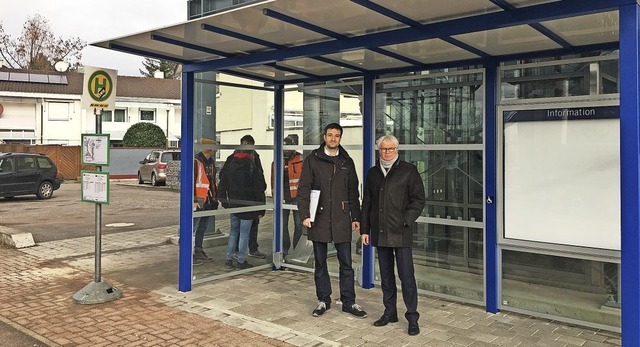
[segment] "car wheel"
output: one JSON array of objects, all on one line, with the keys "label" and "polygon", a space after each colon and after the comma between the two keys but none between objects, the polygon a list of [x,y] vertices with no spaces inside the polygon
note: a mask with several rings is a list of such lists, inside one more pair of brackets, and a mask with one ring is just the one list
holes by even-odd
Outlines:
[{"label": "car wheel", "polygon": [[51,182],[46,181],[41,183],[38,189],[36,194],[39,199],[48,199],[52,197],[54,191],[53,186]]},{"label": "car wheel", "polygon": [[143,184],[144,182],[144,180],[143,180],[140,172],[138,172],[138,184]]},{"label": "car wheel", "polygon": [[158,183],[155,173],[152,173],[151,178],[151,183],[153,186],[157,186],[159,185],[159,181]]}]

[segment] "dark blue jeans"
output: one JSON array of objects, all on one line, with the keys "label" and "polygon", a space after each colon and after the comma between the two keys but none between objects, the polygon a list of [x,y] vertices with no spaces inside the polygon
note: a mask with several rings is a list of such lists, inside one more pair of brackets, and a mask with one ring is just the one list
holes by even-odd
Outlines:
[{"label": "dark blue jeans", "polygon": [[193,219],[193,230],[195,234],[194,250],[203,250],[203,241],[205,232],[207,228],[210,223],[215,223],[215,216],[208,216],[206,217],[198,217]]},{"label": "dark blue jeans", "polygon": [[[343,306],[349,306],[355,303],[354,271],[352,267],[351,248],[351,242],[334,243],[337,252],[337,256],[339,263],[339,278],[340,296]],[[315,267],[314,278],[316,289],[316,293],[318,300],[331,304],[331,295],[332,293],[330,279],[328,272],[327,262],[328,244],[321,242],[313,241],[313,246],[315,262]]]}]

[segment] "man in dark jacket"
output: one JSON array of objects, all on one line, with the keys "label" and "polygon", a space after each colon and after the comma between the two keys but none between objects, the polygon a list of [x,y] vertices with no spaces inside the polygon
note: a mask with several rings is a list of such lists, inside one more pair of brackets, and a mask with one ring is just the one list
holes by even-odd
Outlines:
[{"label": "man in dark jacket", "polygon": [[[331,123],[324,128],[324,142],[304,160],[298,191],[298,208],[303,225],[308,229],[308,239],[313,242],[315,269],[314,276],[318,305],[313,312],[313,316],[320,316],[331,306],[331,285],[327,265],[328,242],[334,243],[339,263],[340,291],[340,299],[342,303],[342,310],[362,318],[366,317],[366,313],[355,301],[354,272],[352,265],[351,250],[352,230],[359,231],[361,213],[359,203],[358,180],[354,162],[340,145],[343,129],[338,123]],[[316,212],[313,216],[310,210],[312,190],[320,191]]]},{"label": "man in dark jacket", "polygon": [[377,248],[383,296],[384,312],[381,318],[374,322],[375,327],[398,321],[397,310],[397,290],[394,269],[394,253],[401,284],[403,297],[407,310],[404,317],[408,320],[408,335],[415,335],[419,333],[417,305],[417,291],[412,254],[413,224],[422,213],[425,203],[424,185],[416,167],[409,163],[398,159],[398,141],[393,135],[386,135],[377,140],[380,156],[375,166],[368,171],[363,200],[361,233],[363,245],[371,244]]},{"label": "man in dark jacket", "polygon": [[[224,208],[230,208],[248,206],[261,205],[265,203],[265,195],[266,183],[262,169],[255,164],[255,158],[252,150],[243,151],[238,150],[228,157],[220,173],[219,198]],[[233,253],[238,249],[236,269],[245,269],[253,266],[246,261],[251,226],[256,218],[264,215],[264,210],[230,214],[230,231],[226,256],[225,268],[233,268]]]}]

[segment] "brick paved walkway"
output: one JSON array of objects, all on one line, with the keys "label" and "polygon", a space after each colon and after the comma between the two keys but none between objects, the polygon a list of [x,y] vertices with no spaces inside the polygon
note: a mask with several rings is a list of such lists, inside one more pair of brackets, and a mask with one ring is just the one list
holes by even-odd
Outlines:
[{"label": "brick paved walkway", "polygon": [[[118,283],[107,281],[124,292],[123,297],[113,302],[95,305],[79,305],[72,302],[72,295],[93,280],[93,276],[56,261],[45,260],[11,249],[3,247],[0,252],[0,315],[33,333],[50,346],[269,346],[289,346],[289,344],[188,312],[174,309],[159,295]],[[2,346],[11,346],[5,341]]]},{"label": "brick paved walkway", "polygon": [[[122,275],[138,272],[138,281],[144,281],[146,271],[159,273],[167,270],[165,262],[176,263],[177,246],[165,242],[168,233],[175,233],[175,226],[105,235],[102,260],[103,274],[115,277],[104,279],[124,292],[123,297],[110,303],[95,305],[73,304],[72,295],[93,280],[93,237],[48,242],[29,248],[18,250],[0,247],[0,318],[22,328],[50,346],[365,346],[566,346],[601,347],[621,345],[620,334],[579,327],[507,312],[488,314],[482,308],[420,295],[419,302],[421,334],[414,337],[406,335],[406,320],[377,329],[371,326],[383,311],[380,289],[356,289],[358,301],[370,314],[366,319],[357,319],[342,313],[337,305],[320,318],[312,317],[310,313],[315,304],[313,276],[310,272],[262,270],[196,285],[190,293],[179,293],[173,284],[148,290]],[[333,292],[338,293],[338,281],[332,278]]]}]

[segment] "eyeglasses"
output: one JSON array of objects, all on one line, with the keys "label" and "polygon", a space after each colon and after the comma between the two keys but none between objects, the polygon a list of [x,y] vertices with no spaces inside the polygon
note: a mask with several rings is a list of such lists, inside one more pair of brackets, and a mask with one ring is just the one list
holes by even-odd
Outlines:
[{"label": "eyeglasses", "polygon": [[393,152],[397,150],[397,147],[391,147],[389,148],[380,148],[378,149],[382,152],[390,153],[388,152]]}]

